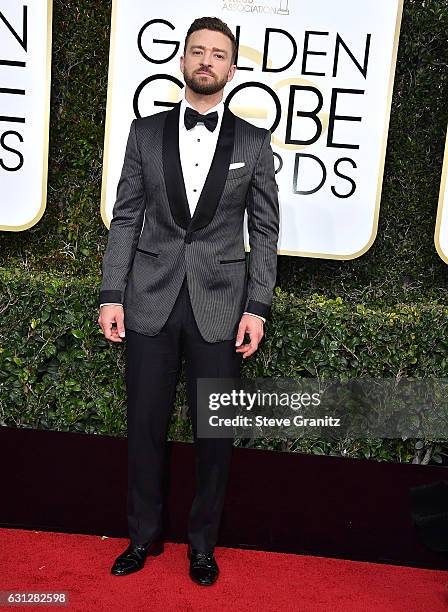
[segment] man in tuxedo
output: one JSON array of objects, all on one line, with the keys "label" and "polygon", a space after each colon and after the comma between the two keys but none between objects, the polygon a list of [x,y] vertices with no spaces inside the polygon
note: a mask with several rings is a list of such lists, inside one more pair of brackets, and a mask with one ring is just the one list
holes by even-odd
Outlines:
[{"label": "man in tuxedo", "polygon": [[[99,322],[107,339],[119,343],[126,337],[126,372],[128,443],[128,506],[129,547],[114,561],[111,571],[114,575],[124,575],[142,569],[147,556],[164,552],[161,529],[163,476],[167,433],[183,351],[186,359],[187,397],[194,433],[197,487],[188,522],[190,577],[200,585],[212,585],[220,572],[214,554],[225,494],[233,443],[231,438],[211,439],[197,436],[196,410],[197,378],[239,378],[242,359],[254,354],[262,338],[264,322],[269,315],[276,275],[279,214],[270,131],[253,125],[235,116],[223,103],[224,85],[235,76],[236,40],[227,25],[214,16],[195,20],[188,30],[180,66],[185,82],[184,98],[170,110],[132,121],[103,264]],[[250,257],[246,266],[243,229],[244,213],[247,209]],[[243,345],[245,333],[251,341]]]}]

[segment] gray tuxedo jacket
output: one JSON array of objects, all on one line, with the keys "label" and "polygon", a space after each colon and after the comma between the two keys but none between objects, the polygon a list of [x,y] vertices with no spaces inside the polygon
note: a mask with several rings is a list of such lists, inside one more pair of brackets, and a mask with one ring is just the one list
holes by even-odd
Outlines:
[{"label": "gray tuxedo jacket", "polygon": [[[191,217],[184,184],[179,154],[178,124],[180,102],[170,110],[132,121],[102,266],[102,279],[99,302],[118,302],[124,305],[125,327],[149,336],[159,333],[170,314],[185,276],[197,325],[204,339],[210,343],[235,338],[242,313],[246,311],[268,318],[276,279],[279,208],[269,130],[259,128],[237,117],[226,106],[213,160],[195,211]],[[244,247],[243,220],[247,208],[250,255],[247,266]],[[228,169],[233,162],[245,162],[244,167]]]}]

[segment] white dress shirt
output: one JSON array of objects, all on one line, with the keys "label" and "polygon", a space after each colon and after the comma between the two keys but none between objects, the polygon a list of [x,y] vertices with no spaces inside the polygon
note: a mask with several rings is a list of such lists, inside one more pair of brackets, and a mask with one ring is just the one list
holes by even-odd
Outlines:
[{"label": "white dress shirt", "polygon": [[187,107],[193,108],[185,98],[183,98],[180,105],[179,120],[179,153],[186,193],[191,214],[192,217],[195,210],[212,162],[217,143],[224,110],[224,102],[222,101],[212,108],[209,109],[206,114],[216,111],[218,114],[218,121],[214,131],[210,131],[203,123],[199,122],[192,128],[188,130],[185,126],[184,119],[185,111]]},{"label": "white dress shirt", "polygon": [[[218,115],[218,121],[215,129],[211,132],[201,121],[189,130],[185,127],[184,116],[187,106],[193,108],[189,102],[183,97],[180,104],[179,119],[179,153],[187,198],[192,218],[209,171],[216,147],[224,111],[224,104],[223,100],[205,113],[206,114],[216,111]],[[260,315],[244,312],[261,319],[265,323],[265,318]]]}]

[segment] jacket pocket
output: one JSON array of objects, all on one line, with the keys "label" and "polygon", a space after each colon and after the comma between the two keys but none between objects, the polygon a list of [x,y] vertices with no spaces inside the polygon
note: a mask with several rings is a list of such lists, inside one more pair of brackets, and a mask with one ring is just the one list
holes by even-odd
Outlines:
[{"label": "jacket pocket", "polygon": [[245,256],[244,258],[235,259],[225,260],[220,260],[219,263],[222,264],[232,263],[241,262],[245,262],[246,260]]},{"label": "jacket pocket", "polygon": [[227,180],[239,179],[247,175],[249,175],[249,170],[247,166],[247,165],[242,167],[229,169],[227,176]]},{"label": "jacket pocket", "polygon": [[136,250],[137,251],[144,254],[154,257],[158,257],[160,255],[137,247]]}]

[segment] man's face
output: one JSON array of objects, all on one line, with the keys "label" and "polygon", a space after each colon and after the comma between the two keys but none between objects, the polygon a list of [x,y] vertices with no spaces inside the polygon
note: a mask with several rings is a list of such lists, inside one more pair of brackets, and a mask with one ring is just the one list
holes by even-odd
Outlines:
[{"label": "man's face", "polygon": [[224,88],[225,84],[233,78],[236,66],[231,64],[232,52],[232,44],[230,39],[220,32],[204,29],[192,33],[188,39],[185,55],[180,58],[180,68],[183,74],[186,85],[195,93],[202,95],[211,95],[215,94]]}]

